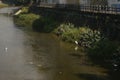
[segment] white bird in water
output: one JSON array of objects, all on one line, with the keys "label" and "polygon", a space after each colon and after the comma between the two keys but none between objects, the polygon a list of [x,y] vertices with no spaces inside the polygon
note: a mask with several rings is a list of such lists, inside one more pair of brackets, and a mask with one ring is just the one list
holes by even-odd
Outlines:
[{"label": "white bird in water", "polygon": [[76,42],[74,43],[78,45],[78,41],[74,41]]},{"label": "white bird in water", "polygon": [[7,46],[6,48],[5,46],[5,52],[9,51],[8,50]]},{"label": "white bird in water", "polygon": [[115,67],[119,66],[117,64],[113,64],[114,68]]}]

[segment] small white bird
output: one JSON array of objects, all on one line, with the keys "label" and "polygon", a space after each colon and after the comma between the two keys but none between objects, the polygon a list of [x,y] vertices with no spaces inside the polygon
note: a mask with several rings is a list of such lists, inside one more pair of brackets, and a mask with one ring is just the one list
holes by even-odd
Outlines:
[{"label": "small white bird", "polygon": [[76,42],[74,43],[78,45],[78,41],[74,41]]},{"label": "small white bird", "polygon": [[9,51],[8,50],[7,46],[6,48],[5,46],[5,52]]},{"label": "small white bird", "polygon": [[117,64],[113,64],[114,68],[115,67],[119,66]]}]

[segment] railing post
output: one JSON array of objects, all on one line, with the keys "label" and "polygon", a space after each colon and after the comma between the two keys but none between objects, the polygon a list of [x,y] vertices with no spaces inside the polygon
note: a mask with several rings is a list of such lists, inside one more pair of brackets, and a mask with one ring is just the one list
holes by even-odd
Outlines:
[{"label": "railing post", "polygon": [[97,12],[99,12],[99,5],[97,5]]},{"label": "railing post", "polygon": [[115,14],[117,14],[117,10],[118,11],[116,7],[115,9]]},{"label": "railing post", "polygon": [[106,9],[106,5],[104,5],[105,14],[106,13],[107,13]]},{"label": "railing post", "polygon": [[91,10],[91,4],[90,6],[90,12]]}]

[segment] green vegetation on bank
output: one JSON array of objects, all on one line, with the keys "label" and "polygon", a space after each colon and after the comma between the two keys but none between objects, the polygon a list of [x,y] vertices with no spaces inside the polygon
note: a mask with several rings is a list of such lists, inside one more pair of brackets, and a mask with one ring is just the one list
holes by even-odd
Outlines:
[{"label": "green vegetation on bank", "polygon": [[28,13],[28,8],[23,8],[22,10],[23,12],[15,17],[15,22],[18,26],[27,27],[28,27],[36,31],[43,32],[52,32],[58,36],[59,36],[61,40],[73,43],[75,43],[75,41],[77,41],[79,45],[85,48],[87,52],[89,57],[94,61],[99,61],[99,63],[105,63],[105,67],[106,66],[110,65],[110,69],[111,68],[115,67],[117,70],[120,70],[120,69],[117,68],[120,67],[120,51],[119,42],[114,42],[106,38],[101,32],[102,31],[96,30],[94,28],[94,30],[88,27],[84,26],[75,26],[74,24],[67,22],[60,22],[56,20],[52,17],[48,16],[44,16],[40,14],[38,15],[32,13]]},{"label": "green vegetation on bank", "polygon": [[29,14],[21,14],[17,16],[16,17],[15,19],[16,25],[24,27],[32,28],[32,25],[35,20],[39,18],[39,16],[31,13]]},{"label": "green vegetation on bank", "polygon": [[95,44],[90,48],[87,49],[88,56],[93,62],[105,67],[108,69],[110,69],[110,71],[119,72],[120,70],[120,44],[118,42],[114,42],[107,39],[103,39],[101,40]]},{"label": "green vegetation on bank", "polygon": [[3,3],[0,3],[0,8],[7,7],[8,7],[8,5]]},{"label": "green vegetation on bank", "polygon": [[93,43],[97,42],[101,39],[101,35],[100,31],[89,29],[91,28],[85,27],[76,27],[74,24],[70,23],[60,23],[50,16],[46,16],[38,15],[32,13],[28,13],[28,8],[26,7],[24,7],[20,10],[22,10],[21,14],[20,14],[16,16],[15,17],[15,23],[19,26],[25,27],[29,27],[29,28],[39,32],[52,32],[56,34],[57,35],[59,35],[60,39],[62,39],[64,41],[70,42],[74,43],[76,40],[79,44],[80,45],[84,47],[92,47],[90,46],[94,44]]},{"label": "green vegetation on bank", "polygon": [[36,31],[43,32],[51,32],[57,27],[58,23],[58,22],[53,19],[49,17],[45,17],[41,15],[37,15],[32,13],[28,13],[28,7],[24,7],[20,10],[22,10],[21,14],[20,14],[16,16],[15,16],[14,20],[16,25],[18,25],[20,27],[30,27],[28,28],[32,29]]},{"label": "green vegetation on bank", "polygon": [[41,16],[40,18],[34,21],[33,26],[33,30],[40,32],[48,32],[46,33],[51,32],[57,27],[58,24],[57,21],[54,20],[54,19],[47,17],[45,17]]},{"label": "green vegetation on bank", "polygon": [[72,24],[68,23],[69,24],[61,24],[57,29],[56,28],[54,32],[62,38],[62,40],[69,42],[75,43],[73,42],[77,41],[78,43],[78,44],[84,47],[89,47],[89,48],[95,43],[101,40],[102,38],[100,31],[89,29],[91,28],[85,27],[76,27]]},{"label": "green vegetation on bank", "polygon": [[40,18],[40,16],[32,13],[28,13],[28,7],[23,7],[21,10],[23,11],[19,14],[15,16],[14,20],[16,25],[20,27],[26,27],[30,29],[32,29],[32,24],[33,26],[34,21]]}]

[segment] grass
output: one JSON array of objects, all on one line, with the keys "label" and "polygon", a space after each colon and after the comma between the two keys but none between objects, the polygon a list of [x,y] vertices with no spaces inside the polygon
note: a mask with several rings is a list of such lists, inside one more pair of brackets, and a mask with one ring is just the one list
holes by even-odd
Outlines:
[{"label": "grass", "polygon": [[58,28],[54,30],[54,33],[61,37],[61,39],[65,41],[74,43],[76,40],[78,43],[78,44],[84,47],[90,47],[94,44],[93,43],[97,42],[102,38],[101,35],[100,31],[89,29],[91,28],[85,27],[75,27],[73,24],[69,23],[67,24],[61,24]]},{"label": "grass", "polygon": [[58,23],[57,24],[57,20],[56,22],[53,18],[47,16],[47,17],[39,15],[37,15],[33,13],[29,13],[29,9],[28,11],[29,8],[28,7],[24,7],[21,9],[22,11],[19,15],[15,16],[14,20],[16,25],[19,26],[23,27],[27,27],[39,32],[51,32],[56,28]]},{"label": "grass", "polygon": [[21,27],[25,27],[32,28],[33,22],[41,16],[37,15],[31,13],[29,14],[21,14],[15,17],[15,21],[14,19],[16,25]]}]

